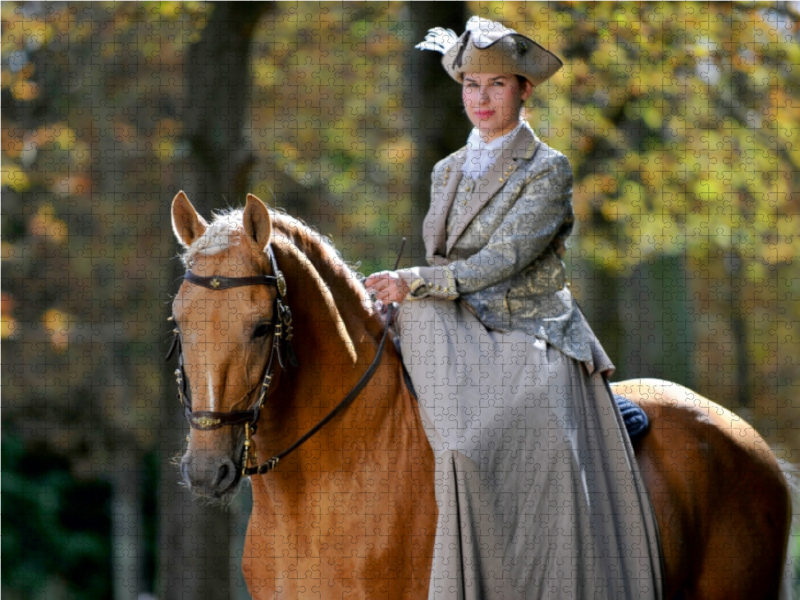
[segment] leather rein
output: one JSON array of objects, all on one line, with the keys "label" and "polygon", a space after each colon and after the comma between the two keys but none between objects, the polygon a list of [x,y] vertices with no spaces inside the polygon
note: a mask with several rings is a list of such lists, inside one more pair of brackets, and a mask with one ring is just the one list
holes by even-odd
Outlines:
[{"label": "leather rein", "polygon": [[[220,276],[202,277],[188,271],[181,277],[185,281],[215,291],[219,291],[242,286],[263,285],[276,288],[278,292],[275,299],[271,326],[273,330],[273,341],[256,400],[251,409],[225,412],[211,411],[192,411],[187,379],[184,368],[180,331],[177,327],[173,329],[174,337],[166,357],[168,361],[177,349],[178,355],[178,367],[175,371],[176,381],[178,385],[178,398],[184,410],[184,415],[191,428],[199,430],[211,430],[223,427],[244,424],[245,436],[242,457],[242,476],[262,475],[272,471],[284,458],[303,444],[351,404],[369,382],[379,366],[392,320],[398,305],[394,303],[389,305],[385,328],[374,359],[368,368],[346,397],[319,422],[289,447],[260,465],[252,438],[257,429],[261,409],[267,397],[274,375],[276,357],[282,369],[288,364],[297,367],[297,360],[291,345],[293,334],[291,311],[285,302],[287,292],[285,279],[278,267],[272,250],[269,246],[267,251],[275,276],[266,275],[234,278]],[[254,388],[245,395],[253,394]]]}]

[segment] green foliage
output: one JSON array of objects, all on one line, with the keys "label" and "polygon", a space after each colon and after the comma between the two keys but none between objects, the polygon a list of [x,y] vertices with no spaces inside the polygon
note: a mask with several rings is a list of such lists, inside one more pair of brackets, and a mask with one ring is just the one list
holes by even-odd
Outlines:
[{"label": "green foliage", "polygon": [[[743,409],[736,398],[753,398],[744,415],[762,432],[785,431],[781,414],[793,411],[800,368],[795,357],[800,355],[798,284],[796,257],[800,255],[800,153],[795,134],[800,128],[800,105],[791,92],[799,88],[800,20],[790,4],[714,3],[633,3],[615,2],[559,4],[484,2],[473,4],[474,12],[525,32],[566,60],[564,68],[535,92],[529,121],[546,141],[569,156],[575,173],[574,196],[576,223],[570,249],[571,259],[592,262],[597,270],[621,278],[632,277],[643,263],[657,264],[663,255],[679,258],[686,264],[685,287],[694,312],[692,328],[696,341],[688,363],[696,365],[694,375],[701,392],[732,409]],[[746,346],[747,364],[736,364],[736,347]],[[796,435],[778,436],[790,448],[798,447]],[[734,334],[733,321],[741,321],[744,331]],[[747,370],[745,381],[737,381],[735,373]]]},{"label": "green foliage", "polygon": [[100,481],[76,481],[70,474],[66,460],[41,448],[26,452],[19,437],[6,430],[2,438],[2,493],[4,508],[2,520],[3,594],[21,598],[41,598],[58,589],[70,600],[96,600],[112,597],[111,582],[111,554],[110,485]]},{"label": "green foliage", "polygon": [[[326,3],[280,5],[280,13],[264,21],[255,33],[253,59],[253,125],[262,164],[274,164],[308,187],[320,183],[342,202],[338,204],[323,202],[314,207],[313,213],[299,215],[331,237],[349,260],[366,262],[365,271],[390,267],[390,246],[410,230],[410,169],[414,146],[402,104],[405,91],[403,83],[411,40],[411,24],[404,20],[404,3]],[[255,177],[254,191],[264,199],[271,196],[264,177]]]},{"label": "green foliage", "polygon": [[[611,3],[577,4],[544,13],[540,5],[480,4],[488,15],[496,9],[511,25],[536,34],[552,50],[566,58],[565,68],[542,93],[539,127],[552,142],[569,155],[576,171],[575,204],[582,232],[573,242],[604,269],[626,270],[652,254],[664,253],[704,257],[710,248],[734,249],[751,263],[752,272],[764,276],[770,267],[789,263],[800,250],[800,219],[792,190],[797,181],[797,164],[791,132],[800,126],[800,114],[786,92],[800,84],[796,70],[786,68],[797,51],[796,16],[765,7],[742,4],[663,3]],[[610,227],[594,231],[597,219],[614,225]]]}]

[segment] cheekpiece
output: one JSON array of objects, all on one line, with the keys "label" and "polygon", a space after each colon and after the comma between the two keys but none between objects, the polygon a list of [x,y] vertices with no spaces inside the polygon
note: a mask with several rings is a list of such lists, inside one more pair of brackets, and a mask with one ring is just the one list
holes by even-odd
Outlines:
[{"label": "cheekpiece", "polygon": [[415,48],[436,51],[443,53],[442,63],[448,74],[459,83],[463,82],[464,73],[498,73],[520,75],[536,86],[547,80],[563,66],[562,60],[531,39],[519,34],[514,30],[493,21],[474,16],[467,23],[465,32],[459,37],[450,29],[436,28],[429,30],[424,41],[418,44]]}]

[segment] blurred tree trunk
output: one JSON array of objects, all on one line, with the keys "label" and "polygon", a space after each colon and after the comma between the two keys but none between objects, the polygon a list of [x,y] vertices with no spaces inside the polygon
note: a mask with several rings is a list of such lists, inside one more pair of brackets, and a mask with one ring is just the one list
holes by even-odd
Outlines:
[{"label": "blurred tree trunk", "polygon": [[623,333],[619,355],[615,358],[618,362],[617,379],[645,377],[655,377],[675,382],[694,389],[694,313],[691,301],[691,279],[687,274],[684,256],[659,255],[637,265],[631,277],[617,280],[618,296],[618,317]]},{"label": "blurred tree trunk", "polygon": [[729,277],[729,296],[731,340],[733,345],[732,357],[733,367],[732,379],[735,401],[732,405],[740,409],[752,409],[754,404],[753,383],[750,366],[752,361],[748,351],[748,335],[746,294],[747,290],[743,271],[745,262],[737,249],[731,249],[724,258],[725,269]]},{"label": "blurred tree trunk", "polygon": [[134,444],[130,444],[131,448],[120,449],[115,454],[115,472],[113,477],[112,514],[112,532],[114,583],[114,600],[137,600],[141,591],[147,589],[144,577],[144,524],[141,512],[140,491],[142,459]]},{"label": "blurred tree trunk", "polygon": [[[247,134],[251,93],[250,51],[253,30],[260,18],[272,5],[266,2],[228,3],[215,1],[212,13],[199,41],[190,46],[185,61],[185,90],[181,118],[184,125],[184,138],[190,149],[189,157],[178,167],[183,170],[175,178],[178,188],[183,189],[201,214],[208,218],[212,209],[239,202],[247,191],[254,157]],[[240,564],[231,560],[232,521],[236,518],[228,510],[202,505],[179,485],[180,473],[170,459],[180,453],[187,426],[175,396],[173,371],[174,363],[165,367],[161,436],[161,496],[159,577],[161,590],[158,598],[165,600],[230,600],[236,592],[232,581],[241,582]],[[174,281],[180,274],[180,265],[174,260]]]},{"label": "blurred tree trunk", "polygon": [[408,78],[404,100],[411,137],[415,151],[412,167],[412,192],[414,212],[412,222],[413,235],[405,255],[414,266],[424,264],[425,251],[422,241],[422,223],[430,202],[430,175],[436,163],[464,145],[471,127],[462,107],[460,86],[446,74],[441,63],[442,55],[437,52],[417,50],[412,47],[422,41],[429,29],[436,27],[449,28],[460,34],[464,29],[468,16],[467,4],[463,2],[428,2],[408,3],[409,18],[413,26],[412,43],[406,68]]},{"label": "blurred tree trunk", "polygon": [[185,65],[185,90],[182,117],[184,136],[191,148],[191,167],[186,173],[185,183],[190,200],[201,213],[208,217],[212,208],[238,201],[248,188],[250,172],[255,159],[247,132],[251,99],[252,74],[250,68],[250,54],[253,29],[262,15],[273,7],[269,2],[213,2],[214,9],[199,41],[189,47]]}]

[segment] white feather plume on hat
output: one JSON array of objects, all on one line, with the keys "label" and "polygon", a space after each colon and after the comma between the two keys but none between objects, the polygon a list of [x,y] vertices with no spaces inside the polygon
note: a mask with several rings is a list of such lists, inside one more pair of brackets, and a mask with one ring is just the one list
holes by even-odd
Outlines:
[{"label": "white feather plume on hat", "polygon": [[450,29],[445,29],[440,27],[436,27],[428,31],[424,41],[417,44],[414,48],[425,50],[437,51],[444,54],[457,42],[458,38],[454,31]]},{"label": "white feather plume on hat", "polygon": [[465,31],[470,32],[474,45],[481,49],[487,48],[502,38],[511,35],[518,34],[515,30],[504,27],[501,23],[475,16],[468,20]]}]

